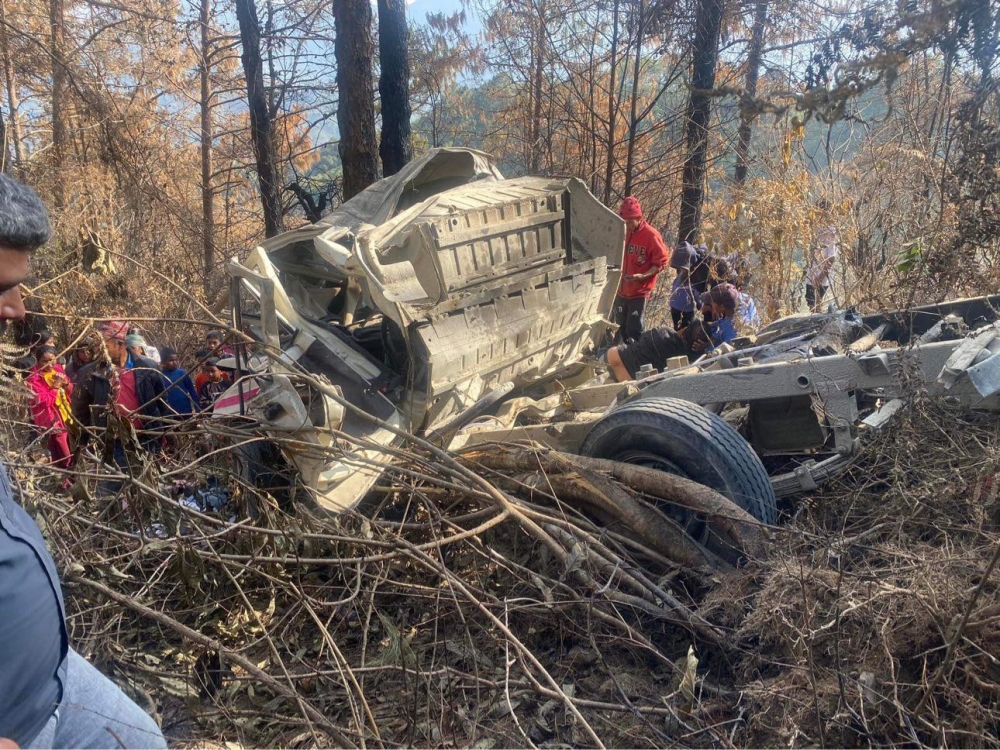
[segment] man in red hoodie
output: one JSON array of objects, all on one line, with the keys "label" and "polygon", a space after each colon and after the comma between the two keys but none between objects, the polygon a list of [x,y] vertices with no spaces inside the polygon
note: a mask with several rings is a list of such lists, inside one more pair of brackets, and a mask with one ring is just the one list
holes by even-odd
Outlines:
[{"label": "man in red hoodie", "polygon": [[670,254],[657,230],[644,221],[640,202],[635,198],[629,195],[622,202],[619,214],[625,220],[627,229],[621,279],[614,310],[615,321],[620,328],[615,340],[631,343],[637,340],[643,331],[643,315],[646,302],[655,286],[657,275],[669,262]]}]

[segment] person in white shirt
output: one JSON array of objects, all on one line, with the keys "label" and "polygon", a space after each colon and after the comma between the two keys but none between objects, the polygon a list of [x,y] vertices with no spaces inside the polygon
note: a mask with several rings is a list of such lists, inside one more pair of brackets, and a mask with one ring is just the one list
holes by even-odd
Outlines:
[{"label": "person in white shirt", "polygon": [[819,312],[824,298],[829,289],[831,273],[836,259],[839,239],[837,228],[830,222],[829,211],[829,201],[823,200],[817,205],[822,213],[821,221],[824,223],[816,230],[814,241],[811,248],[810,258],[805,272],[806,280],[805,294],[807,306],[814,312]]}]

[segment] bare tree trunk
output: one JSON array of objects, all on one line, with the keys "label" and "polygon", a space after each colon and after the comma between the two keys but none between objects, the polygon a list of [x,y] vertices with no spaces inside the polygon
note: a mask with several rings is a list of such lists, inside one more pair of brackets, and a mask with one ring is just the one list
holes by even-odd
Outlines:
[{"label": "bare tree trunk", "polygon": [[267,93],[264,86],[260,41],[260,28],[254,0],[236,0],[236,11],[239,24],[242,47],[241,57],[246,81],[252,141],[255,155],[266,234],[269,238],[280,233],[283,228],[283,215],[281,197],[281,185],[276,160],[272,119],[269,111]]},{"label": "bare tree trunk", "polygon": [[327,190],[321,191],[317,196],[304,189],[296,180],[288,185],[286,189],[294,195],[298,201],[304,212],[308,221],[312,223],[316,223],[322,219],[323,213],[329,204],[332,197],[332,190]]},{"label": "bare tree trunk", "polygon": [[[56,170],[61,169],[64,165],[67,135],[65,107],[66,87],[66,73],[64,59],[64,11],[63,0],[49,0],[52,86],[51,101],[53,162]],[[56,209],[62,208],[66,202],[62,181],[55,178],[53,194]]]},{"label": "bare tree trunk", "polygon": [[203,215],[202,220],[203,257],[204,273],[203,285],[206,298],[210,298],[212,290],[211,280],[214,276],[215,260],[214,193],[212,182],[213,154],[212,99],[213,95],[211,77],[210,23],[211,13],[211,0],[201,0],[200,18],[201,32],[200,91],[201,159],[201,186]]},{"label": "bare tree trunk", "polygon": [[12,160],[10,146],[8,138],[6,122],[0,114],[0,144],[2,144],[2,149],[0,149],[0,173],[8,174],[11,170],[11,164]]},{"label": "bare tree trunk", "polygon": [[638,126],[637,115],[637,105],[642,54],[642,46],[644,30],[644,0],[638,0],[638,14],[636,34],[636,45],[631,96],[631,103],[624,191],[625,196],[632,194],[633,174],[633,165],[635,145]]},{"label": "bare tree trunk", "polygon": [[541,0],[538,10],[537,26],[535,30],[536,35],[533,46],[532,95],[532,104],[529,152],[529,172],[533,174],[539,174],[541,167],[542,136],[541,131],[542,107],[542,91],[547,41],[545,23],[546,0]]},{"label": "bare tree trunk", "polygon": [[707,163],[709,127],[711,115],[712,100],[709,94],[714,86],[718,53],[718,45],[725,0],[699,0],[696,12],[696,25],[694,38],[691,89],[687,114],[686,143],[687,153],[683,170],[678,242],[692,240],[700,227]]},{"label": "bare tree trunk", "polygon": [[348,200],[376,181],[378,177],[373,91],[372,61],[373,45],[371,31],[372,20],[369,0],[334,0],[335,30],[335,50],[337,65],[337,81],[339,93],[337,118],[340,135],[339,151],[343,172],[343,200]]},{"label": "bare tree trunk", "polygon": [[606,205],[610,203],[611,199],[613,172],[615,151],[615,137],[616,115],[617,109],[615,96],[616,82],[620,0],[614,0],[610,60],[610,74],[608,112],[608,129],[605,180],[603,201]]},{"label": "bare tree trunk", "polygon": [[378,15],[380,62],[379,92],[381,101],[382,131],[379,151],[384,177],[396,174],[413,156],[410,118],[408,41],[409,35],[406,18],[406,0],[378,0]]},{"label": "bare tree trunk", "polygon": [[973,6],[973,25],[976,30],[974,35],[973,50],[973,58],[980,70],[979,88],[983,91],[987,89],[992,76],[992,70],[998,55],[998,40],[1000,40],[1000,18],[994,4],[991,0],[976,0]]},{"label": "bare tree trunk", "polygon": [[[4,135],[4,142],[9,144],[12,148],[15,169],[19,175],[23,174],[24,164],[24,155],[19,123],[19,99],[17,86],[9,43],[6,14],[6,0],[0,0],[0,51],[4,72],[9,115],[9,119]],[[4,171],[10,171],[9,164]]]},{"label": "bare tree trunk", "polygon": [[597,194],[597,180],[598,168],[597,163],[598,141],[598,121],[596,109],[596,77],[595,72],[596,68],[595,59],[596,37],[596,31],[591,38],[589,54],[587,83],[588,87],[588,108],[590,115],[590,133],[589,186],[592,194]]},{"label": "bare tree trunk", "polygon": [[741,122],[738,134],[734,175],[734,182],[740,189],[744,186],[748,175],[749,153],[755,116],[746,106],[751,104],[756,97],[768,7],[768,0],[757,0],[748,51],[745,91],[743,102],[744,106],[741,110]]},{"label": "bare tree trunk", "polygon": [[439,146],[438,139],[438,127],[439,105],[436,101],[432,103],[431,126],[431,144],[433,148],[437,148]]}]

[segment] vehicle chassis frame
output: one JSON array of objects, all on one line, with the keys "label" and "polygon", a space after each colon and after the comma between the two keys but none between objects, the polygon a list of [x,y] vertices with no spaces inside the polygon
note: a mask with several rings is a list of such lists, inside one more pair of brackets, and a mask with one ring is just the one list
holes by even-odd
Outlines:
[{"label": "vehicle chassis frame", "polygon": [[[821,461],[807,460],[790,473],[772,476],[771,480],[778,497],[814,489],[846,468],[858,453],[860,442],[857,428],[877,430],[886,424],[908,395],[921,388],[929,396],[943,399],[948,405],[967,409],[1000,411],[1000,381],[994,391],[985,395],[965,374],[950,382],[941,377],[949,360],[970,338],[947,341],[926,341],[940,333],[940,325],[925,330],[911,345],[842,355],[810,356],[779,363],[743,364],[737,367],[692,372],[690,368],[666,372],[634,382],[579,387],[562,393],[567,410],[578,415],[574,420],[504,428],[479,427],[466,436],[466,444],[526,438],[567,452],[577,452],[595,420],[615,407],[647,398],[674,397],[708,407],[730,403],[750,404],[761,401],[810,395],[816,415],[822,416],[833,433],[834,455]],[[858,392],[873,395],[881,401],[879,408],[859,423]],[[991,356],[1000,362],[1000,352]]]}]

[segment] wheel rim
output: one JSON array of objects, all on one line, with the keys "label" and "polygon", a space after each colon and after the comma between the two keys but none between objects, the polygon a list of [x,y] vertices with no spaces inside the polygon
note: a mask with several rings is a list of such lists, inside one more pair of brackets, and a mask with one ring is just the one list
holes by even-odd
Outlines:
[{"label": "wheel rim", "polygon": [[[687,479],[692,479],[689,475],[667,458],[660,455],[638,450],[628,450],[615,455],[614,460],[657,470]],[[707,523],[691,511],[669,503],[654,502],[658,506],[662,507],[666,514],[678,523],[690,537],[700,544],[705,544],[709,537],[709,528]]]}]

